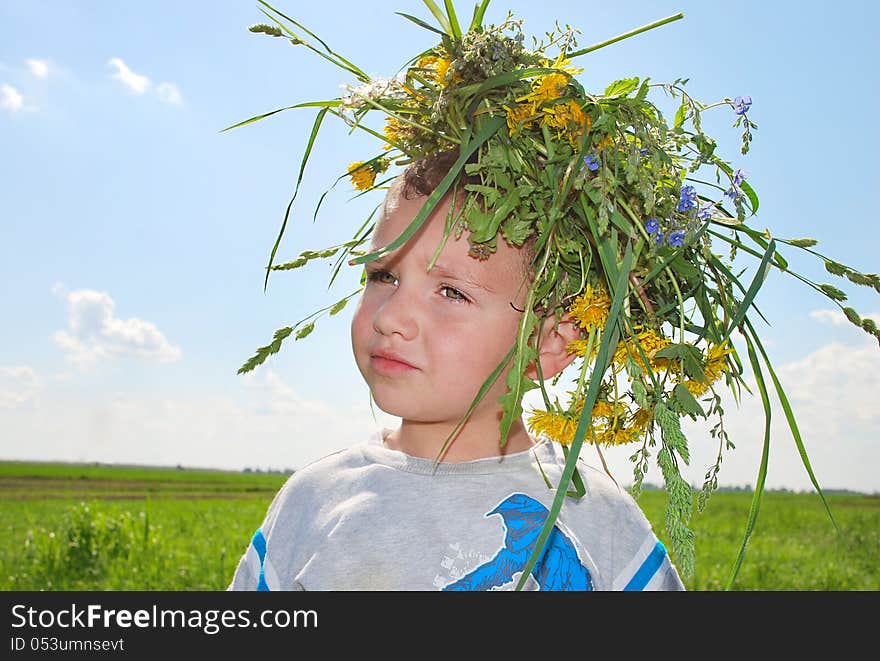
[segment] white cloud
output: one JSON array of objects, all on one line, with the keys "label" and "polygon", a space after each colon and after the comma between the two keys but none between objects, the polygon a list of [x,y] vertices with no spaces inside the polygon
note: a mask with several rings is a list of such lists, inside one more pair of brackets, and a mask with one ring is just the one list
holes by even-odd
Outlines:
[{"label": "white cloud", "polygon": [[173,83],[163,82],[156,87],[156,93],[163,102],[171,104],[182,104],[182,97],[178,89]]},{"label": "white cloud", "polygon": [[48,77],[50,70],[49,60],[42,59],[28,59],[24,61],[33,76],[43,79]]},{"label": "white cloud", "polygon": [[113,57],[107,63],[116,69],[116,73],[111,76],[121,82],[132,91],[138,94],[142,94],[150,88],[151,84],[150,79],[146,76],[138,74],[133,71],[127,66],[123,60],[117,57]]},{"label": "white cloud", "polygon": [[120,81],[136,94],[143,94],[151,88],[162,102],[173,105],[183,104],[183,97],[177,86],[169,82],[162,82],[154,87],[149,77],[136,73],[129,68],[123,60],[117,57],[113,57],[108,61],[109,65],[114,67],[116,71],[112,76]]},{"label": "white cloud", "polygon": [[24,107],[24,98],[20,92],[10,85],[4,83],[0,85],[0,109],[6,110],[13,114]]},{"label": "white cloud", "polygon": [[33,398],[40,384],[36,371],[28,366],[17,366],[15,367],[0,367],[0,409],[10,409],[20,407]]},{"label": "white cloud", "polygon": [[[172,362],[180,359],[183,353],[180,349],[171,345],[153,323],[136,318],[120,319],[114,317],[115,303],[107,293],[90,290],[78,290],[64,294],[69,308],[68,331],[60,330],[53,334],[53,339],[57,345],[66,351],[68,361],[80,367],[86,367],[100,359],[115,355],[133,355],[160,362]],[[52,292],[63,293],[63,287],[56,284]]]},{"label": "white cloud", "polygon": [[[864,338],[860,344],[829,343],[799,360],[773,366],[791,405],[812,468],[822,489],[847,488],[870,492],[880,492],[880,476],[875,469],[880,463],[880,409],[876,402],[880,386],[880,352],[874,339]],[[724,451],[718,483],[729,486],[755,485],[761,458],[765,420],[759,392],[752,377],[745,380],[754,394],[743,392],[741,405],[738,409],[730,391],[721,390],[724,403],[724,427],[736,448]],[[772,404],[770,456],[766,487],[813,490],[812,484],[792,436],[769,374],[765,368],[764,375]],[[717,422],[716,417],[695,422],[685,417],[682,424],[691,454],[690,465],[681,467],[683,474],[692,485],[700,487],[708,469],[714,465],[719,449],[719,442],[710,436],[709,431]],[[632,484],[633,471],[629,457],[638,449],[635,444],[601,450],[612,473],[623,484]],[[581,456],[593,465],[601,466],[596,448],[584,445]],[[663,480],[652,456],[647,481],[662,485]],[[526,400],[543,409],[540,398],[532,390]],[[567,401],[561,380],[556,389],[563,403]]]},{"label": "white cloud", "polygon": [[[831,324],[835,326],[843,326],[851,323],[846,317],[842,310],[838,309],[819,309],[810,311],[809,316],[818,321]],[[880,325],[880,312],[874,312],[860,315],[863,319],[870,318]]]},{"label": "white cloud", "polygon": [[42,394],[38,409],[0,411],[0,458],[25,460],[31,459],[220,468],[238,470],[248,467],[266,469],[298,468],[327,454],[366,440],[369,434],[387,420],[373,421],[367,405],[347,405],[311,400],[300,395],[265,366],[258,371],[237,378],[238,393],[233,397],[204,395],[180,396],[109,394],[100,399],[88,399],[76,385]]}]

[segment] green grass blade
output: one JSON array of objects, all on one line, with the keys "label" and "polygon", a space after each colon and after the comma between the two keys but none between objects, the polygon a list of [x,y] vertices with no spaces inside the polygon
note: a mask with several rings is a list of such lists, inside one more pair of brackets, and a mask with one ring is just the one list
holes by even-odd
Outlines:
[{"label": "green grass blade", "polygon": [[744,559],[746,550],[756,522],[765,483],[769,454],[771,411],[767,390],[753,344],[748,334],[743,333],[747,343],[748,354],[760,393],[765,413],[765,426],[762,456],[753,496],[748,517],[746,529],[741,547],[728,579],[725,589],[730,591]]},{"label": "green grass blade", "polygon": [[350,265],[365,263],[373,260],[394,250],[405,243],[409,238],[419,230],[426,219],[446,193],[460,172],[468,158],[502,126],[506,124],[505,117],[497,116],[491,118],[471,141],[466,144],[462,144],[459,158],[435,189],[428,197],[422,207],[408,227],[393,241],[379,250],[352,260]]},{"label": "green grass blade", "polygon": [[[759,199],[756,193],[749,183],[744,181],[737,185],[746,195],[749,198],[751,215],[754,215],[758,209],[759,205]],[[715,164],[723,170],[729,175],[733,176],[733,170],[731,166],[717,158]]]},{"label": "green grass blade", "polygon": [[474,399],[465,414],[444,442],[435,459],[435,468],[445,454],[449,446],[457,435],[479,403],[501,374],[504,369],[513,357],[517,346],[514,344],[505,357],[485,381]]},{"label": "green grass blade", "polygon": [[522,572],[516,589],[521,590],[541,554],[558,517],[571,480],[585,435],[592,421],[592,408],[598,395],[603,375],[608,366],[610,348],[612,344],[616,347],[619,330],[617,320],[628,288],[627,281],[633,261],[632,245],[627,241],[627,248],[618,272],[612,301],[590,382],[578,426],[573,439],[549,514],[536,541],[534,549]]},{"label": "green grass blade", "polygon": [[[747,292],[739,280],[722,261],[713,255],[709,258],[708,263],[727,277],[728,281],[736,286],[744,294]],[[770,326],[770,323],[753,302],[752,307],[761,318]]]},{"label": "green grass blade", "polygon": [[442,36],[446,36],[445,33],[424,21],[412,15],[400,12],[394,12],[397,14],[411,21],[421,27],[436,33]]},{"label": "green grass blade", "polygon": [[490,1],[491,0],[483,0],[479,5],[475,5],[474,12],[469,29],[472,31],[482,26],[483,17]]},{"label": "green grass blade", "polygon": [[286,110],[307,107],[338,107],[342,103],[338,100],[331,100],[329,101],[319,101],[303,103],[278,109],[264,114],[253,117],[225,128],[220,131],[220,133],[252,123]]},{"label": "green grass blade", "polygon": [[676,14],[622,34],[584,49],[578,50],[566,56],[570,59],[599,49],[630,37],[683,18],[685,14],[681,13]]},{"label": "green grass blade", "polygon": [[[327,43],[307,28],[293,19],[272,7],[263,0],[258,0],[262,5],[283,18],[315,39],[320,43],[327,52],[326,55],[304,41],[302,43],[311,50],[341,68],[348,71],[361,80],[365,82],[370,80],[370,76],[364,72],[346,58],[333,51]],[[264,10],[262,10],[269,18],[279,23],[280,27],[290,34],[293,33]],[[299,38],[296,34],[292,36]]]},{"label": "green grass blade", "polygon": [[448,19],[433,0],[423,0],[423,2],[428,8],[438,21],[439,24],[446,34],[452,36],[452,29]]},{"label": "green grass blade", "polygon": [[728,328],[721,340],[722,344],[739,325],[745,317],[749,306],[761,287],[766,277],[769,270],[769,262],[775,251],[775,240],[771,240],[753,279]]},{"label": "green grass blade", "polygon": [[453,4],[451,0],[444,0],[445,6],[449,21],[452,36],[457,39],[461,38],[462,34],[461,30]]},{"label": "green grass blade", "polygon": [[328,107],[323,107],[318,113],[312,128],[310,136],[301,164],[294,192],[292,197],[287,207],[281,227],[271,252],[269,262],[266,269],[266,274],[264,284],[264,292],[267,290],[269,275],[282,237],[285,231],[292,205],[298,193],[304,173],[305,168],[323,119],[328,111]]},{"label": "green grass blade", "polygon": [[828,502],[814,474],[793,413],[789,401],[762,345],[749,320],[746,318],[746,323],[761,354],[771,376],[778,397],[785,413],[788,424],[799,453],[813,485],[816,489],[836,530],[839,535],[841,531],[832,513]]}]

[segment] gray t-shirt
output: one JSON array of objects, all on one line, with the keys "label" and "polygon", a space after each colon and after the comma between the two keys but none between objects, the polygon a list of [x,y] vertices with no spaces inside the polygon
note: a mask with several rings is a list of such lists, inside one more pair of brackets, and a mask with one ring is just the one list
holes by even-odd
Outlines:
[{"label": "gray t-shirt", "polygon": [[[546,521],[565,462],[562,452],[551,441],[541,441],[528,450],[503,456],[456,463],[413,457],[382,445],[383,432],[376,432],[368,442],[331,454],[296,471],[276,495],[237,568],[228,590],[385,590],[402,591],[514,589]],[[685,589],[664,548],[633,498],[606,474],[578,460],[587,493],[579,500],[567,497],[538,562],[533,567],[523,589],[564,590],[681,590]]]}]

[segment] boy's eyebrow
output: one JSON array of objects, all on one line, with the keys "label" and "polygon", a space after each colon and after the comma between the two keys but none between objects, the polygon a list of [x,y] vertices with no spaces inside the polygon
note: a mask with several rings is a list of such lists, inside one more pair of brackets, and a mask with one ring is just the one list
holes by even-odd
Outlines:
[{"label": "boy's eyebrow", "polygon": [[[496,290],[487,284],[476,280],[467,273],[463,273],[459,271],[453,270],[441,263],[437,262],[431,268],[431,272],[443,277],[457,280],[492,294],[496,293]],[[394,262],[394,252],[370,261],[368,264],[372,264],[374,269],[384,269],[389,268],[389,262]]]},{"label": "boy's eyebrow", "polygon": [[487,284],[474,279],[467,273],[461,273],[450,269],[439,262],[434,264],[431,270],[435,272],[442,277],[450,278],[461,281],[472,286],[483,290],[489,293],[496,293],[496,290]]}]

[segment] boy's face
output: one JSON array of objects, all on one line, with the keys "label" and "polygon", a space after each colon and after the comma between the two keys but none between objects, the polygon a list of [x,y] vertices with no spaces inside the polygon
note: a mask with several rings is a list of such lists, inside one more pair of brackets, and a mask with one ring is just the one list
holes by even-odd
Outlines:
[{"label": "boy's face", "polygon": [[[352,343],[355,360],[380,409],[410,422],[458,424],[484,382],[513,346],[521,314],[511,304],[523,309],[525,260],[522,252],[499,238],[497,252],[483,262],[469,256],[466,232],[457,240],[451,234],[431,271],[426,270],[440,242],[450,203],[449,195],[434,210],[420,230],[402,246],[379,259],[366,264],[367,283],[352,320]],[[409,200],[400,196],[387,206],[373,234],[371,247],[375,250],[390,244],[409,224],[425,202],[424,196]],[[501,406],[497,399],[505,390],[505,374],[500,376],[471,416],[499,416]]]}]

